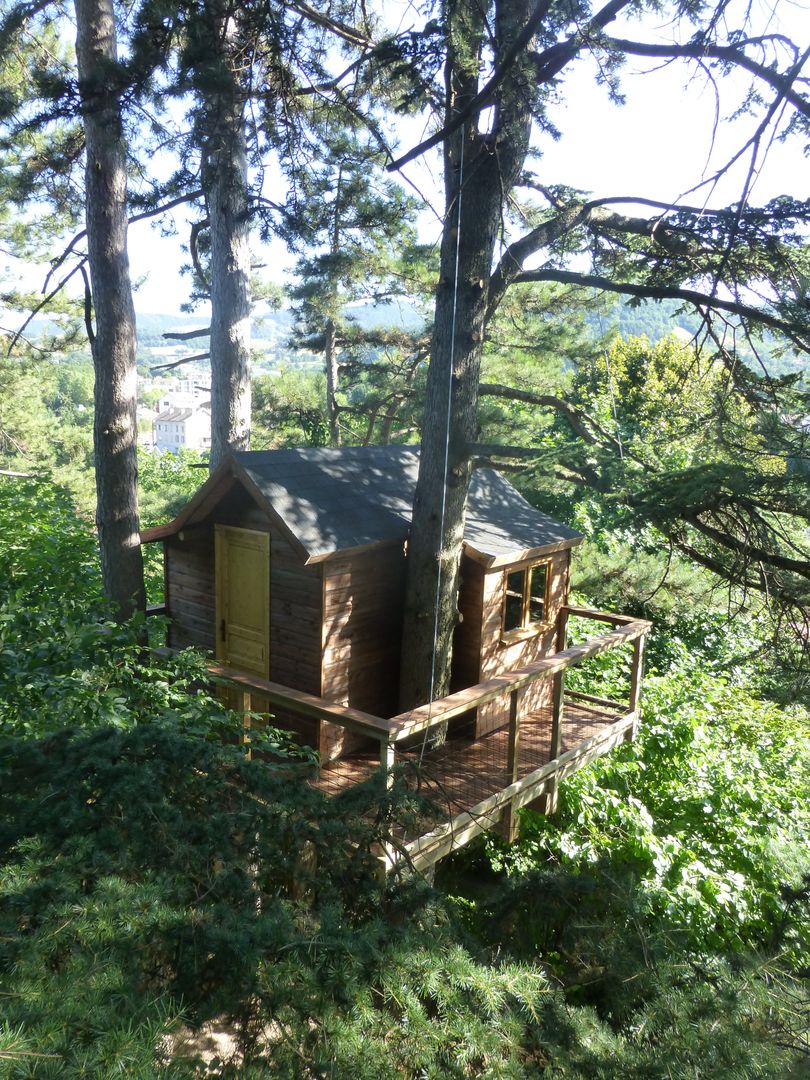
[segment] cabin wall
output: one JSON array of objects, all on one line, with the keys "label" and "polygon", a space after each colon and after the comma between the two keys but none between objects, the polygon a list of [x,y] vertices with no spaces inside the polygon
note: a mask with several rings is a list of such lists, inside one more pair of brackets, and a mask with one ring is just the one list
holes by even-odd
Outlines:
[{"label": "cabin wall", "polygon": [[170,618],[166,642],[171,649],[182,649],[192,646],[215,653],[216,594],[214,564],[214,538],[213,527],[197,526],[183,533],[183,541],[177,535],[166,538],[164,551],[165,567],[165,602]]},{"label": "cabin wall", "polygon": [[[397,543],[331,559],[323,563],[323,646],[322,697],[383,717],[394,715],[397,707],[406,564],[403,544]],[[328,760],[361,744],[363,740],[335,725],[327,724],[321,750],[322,756]]]},{"label": "cabin wall", "polygon": [[[166,542],[167,609],[170,616],[169,644],[173,649],[192,645],[216,653],[216,576],[214,542],[214,524],[221,524],[268,533],[270,538],[270,641],[268,679],[317,696],[321,694],[321,620],[323,593],[322,574],[320,565],[308,566],[279,527],[259,508],[244,489],[238,486],[230,490],[217,505],[206,522],[180,534],[187,538],[169,537]],[[320,746],[319,722],[277,709],[273,715],[276,724],[294,732],[309,745]]]},{"label": "cabin wall", "polygon": [[[506,578],[504,570],[492,571],[484,575],[480,681],[485,681],[503,672],[529,664],[555,652],[558,614],[568,597],[570,552],[566,550],[550,556],[550,580],[546,628],[520,641],[503,642],[502,637],[502,617]],[[479,707],[475,735],[482,736],[509,722],[509,695],[504,696]],[[523,714],[552,705],[552,683],[550,679],[538,681],[523,692],[521,710]]]},{"label": "cabin wall", "polygon": [[481,680],[482,618],[486,582],[484,568],[469,556],[464,554],[461,561],[458,605],[460,620],[454,635],[451,683],[451,693],[476,684]]}]

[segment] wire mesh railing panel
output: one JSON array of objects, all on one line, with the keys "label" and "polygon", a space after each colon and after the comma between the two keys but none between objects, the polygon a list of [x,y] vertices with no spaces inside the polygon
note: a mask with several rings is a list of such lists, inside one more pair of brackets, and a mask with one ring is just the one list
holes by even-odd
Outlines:
[{"label": "wire mesh railing panel", "polygon": [[[476,740],[468,734],[451,736],[441,745],[422,751],[417,747],[407,751],[398,750],[395,756],[395,768],[405,784],[436,806],[440,817],[449,819],[475,806],[513,783],[509,754],[509,728],[504,726]],[[550,707],[531,712],[521,718],[518,751],[517,780],[522,779],[548,763],[551,757],[552,714]],[[571,750],[622,716],[620,705],[613,709],[580,702],[566,702],[563,714],[562,735],[562,751]],[[314,785],[328,794],[335,795],[352,785],[370,779],[379,768],[379,755],[370,752],[337,760],[324,767]]]}]

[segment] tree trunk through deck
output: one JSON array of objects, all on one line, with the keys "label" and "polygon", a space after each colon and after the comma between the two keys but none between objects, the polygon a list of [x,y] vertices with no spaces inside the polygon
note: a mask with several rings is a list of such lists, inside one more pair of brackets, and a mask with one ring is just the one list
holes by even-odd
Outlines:
[{"label": "tree trunk through deck", "polygon": [[[466,501],[472,469],[466,447],[476,439],[479,376],[488,299],[488,284],[505,201],[524,164],[531,124],[531,71],[516,61],[503,80],[496,95],[493,132],[480,136],[472,123],[449,135],[444,142],[445,214],[419,471],[408,551],[408,573],[400,685],[400,706],[403,711],[449,692],[452,638],[458,615],[457,601]],[[478,63],[485,27],[476,0],[461,0],[455,11],[454,45],[446,61],[447,124],[474,98],[478,90]],[[498,0],[496,7],[497,60],[504,55],[536,6],[533,0]]]},{"label": "tree trunk through deck", "polygon": [[237,29],[227,6],[213,0],[208,11],[212,27],[211,39],[217,83],[216,91],[204,95],[201,120],[203,152],[202,183],[208,210],[211,249],[210,256],[211,330],[210,338],[212,430],[210,467],[213,471],[230,450],[248,450],[251,418],[251,392],[249,372],[250,331],[250,265],[247,154],[242,95],[232,53]]},{"label": "tree trunk through deck", "polygon": [[116,76],[117,46],[113,0],[75,0],[77,30],[76,47],[86,149],[86,223],[89,265],[96,330],[91,344],[95,376],[94,403],[94,439],[97,504],[96,516],[105,593],[112,600],[117,617],[124,618],[146,607],[137,499],[136,334],[127,249],[126,157]]}]

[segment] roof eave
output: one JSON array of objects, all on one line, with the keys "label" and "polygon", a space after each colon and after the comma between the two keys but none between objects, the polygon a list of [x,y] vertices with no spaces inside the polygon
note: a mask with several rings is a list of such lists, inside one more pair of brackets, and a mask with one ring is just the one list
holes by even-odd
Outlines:
[{"label": "roof eave", "polygon": [[469,542],[465,541],[464,546],[465,552],[488,571],[502,569],[521,563],[526,562],[572,548],[582,543],[584,537],[576,536],[570,538],[526,549],[519,549],[507,554],[494,554],[481,551]]},{"label": "roof eave", "polygon": [[185,526],[205,516],[205,512],[221,498],[235,481],[235,464],[229,456],[209,476],[191,499],[174,519],[167,523],[140,531],[141,544],[165,539],[176,534]]}]

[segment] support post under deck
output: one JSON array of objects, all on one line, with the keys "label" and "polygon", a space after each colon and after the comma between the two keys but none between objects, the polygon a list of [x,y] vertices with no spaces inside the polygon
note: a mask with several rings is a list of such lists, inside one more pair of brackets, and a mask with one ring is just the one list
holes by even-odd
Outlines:
[{"label": "support post under deck", "polygon": [[[520,742],[520,704],[523,692],[514,689],[510,694],[509,731],[507,759],[507,770],[506,787],[517,781],[519,772]],[[511,800],[504,810],[500,824],[501,832],[507,843],[513,842],[517,837],[519,830],[516,807]]]},{"label": "support post under deck", "polygon": [[626,741],[633,741],[637,734],[639,723],[639,708],[643,669],[645,638],[641,637],[633,642],[633,651],[630,680],[630,690],[628,708],[634,717],[632,726],[626,733]]},{"label": "support post under deck", "polygon": [[[555,760],[559,758],[562,751],[563,718],[564,698],[564,670],[559,670],[553,678],[552,715],[552,723],[550,753],[550,760]],[[544,812],[551,815],[556,811],[558,795],[558,780],[555,774],[548,782],[545,797]]]}]

